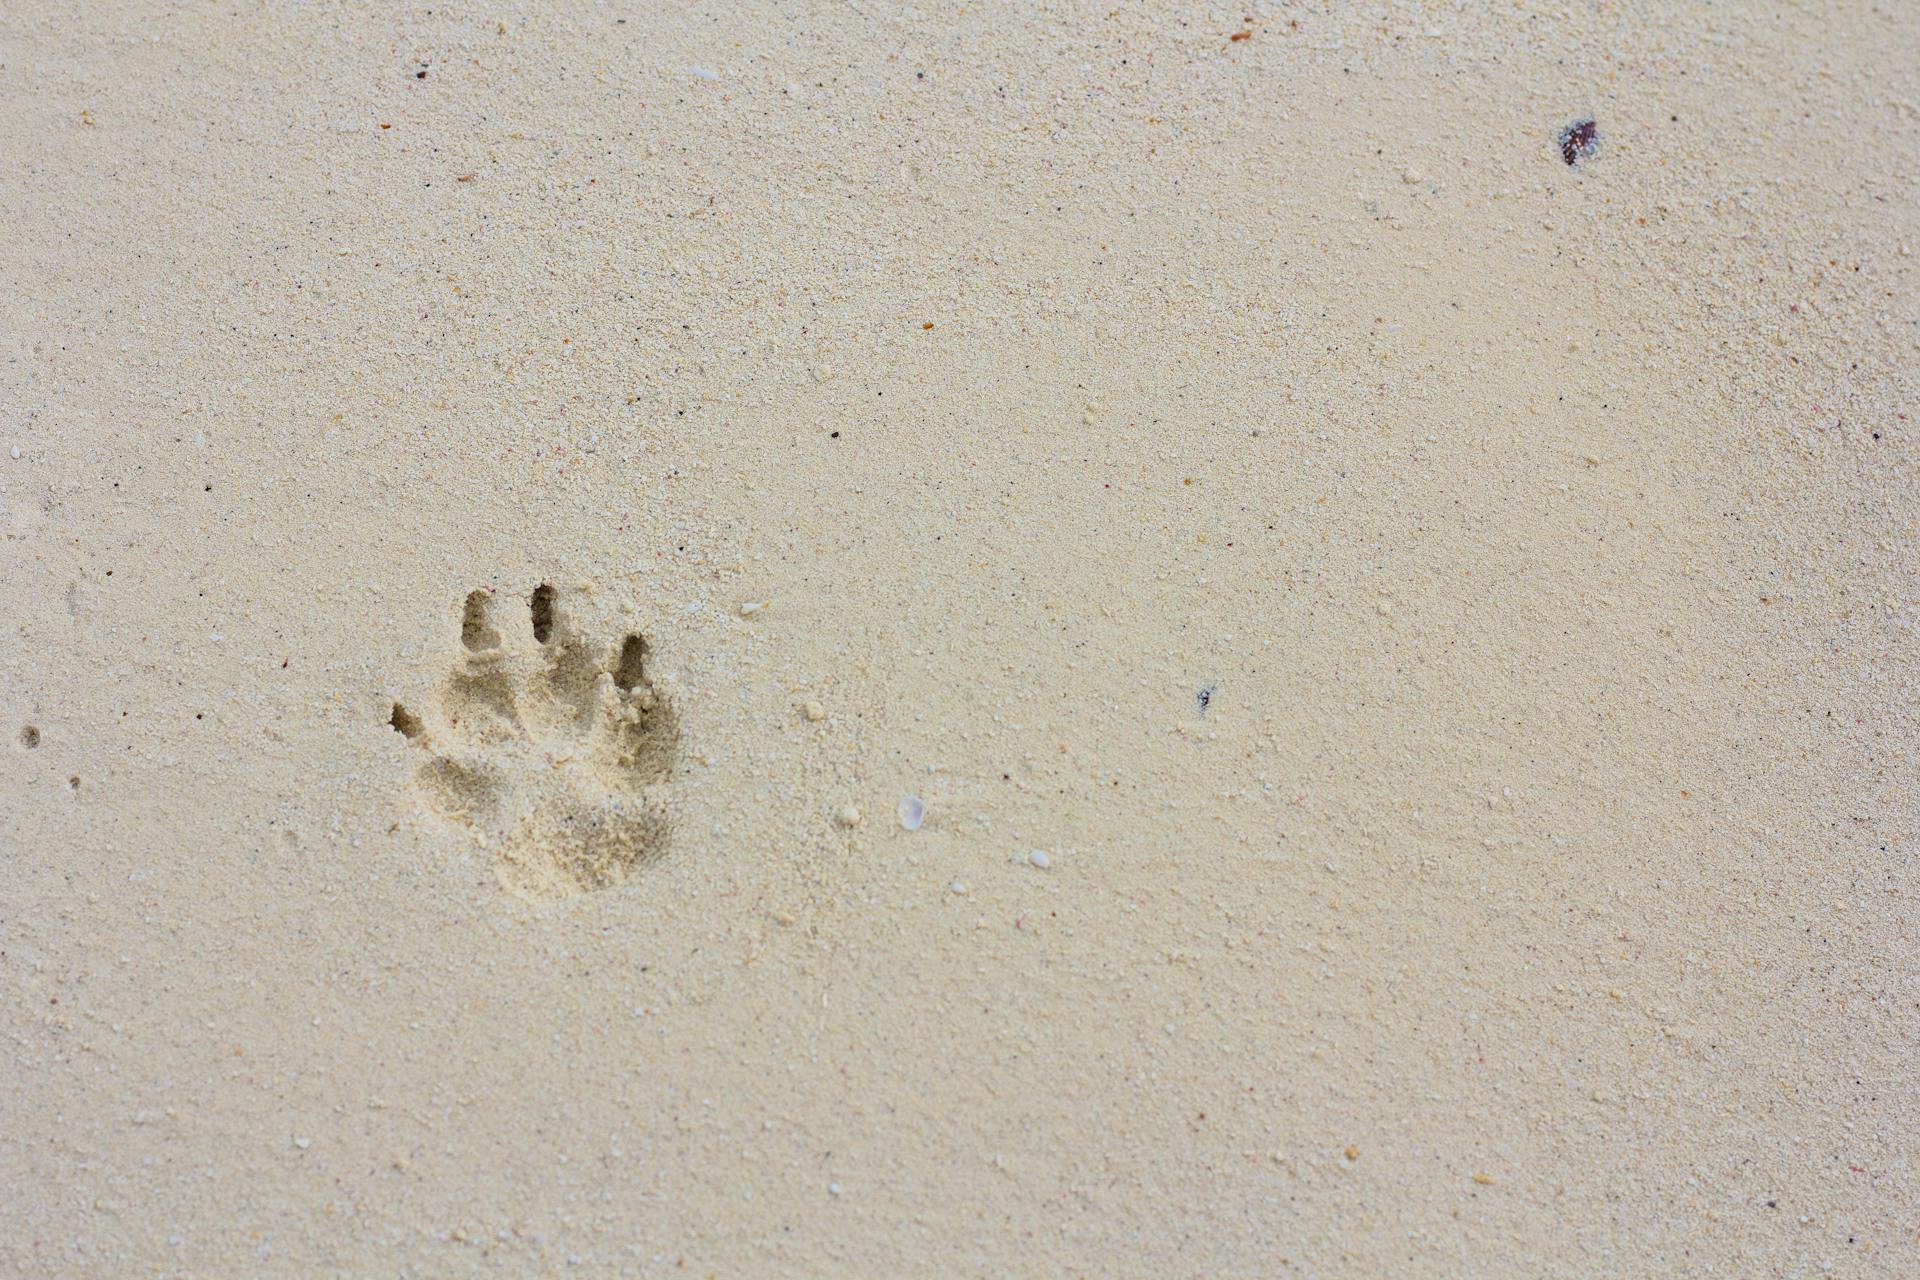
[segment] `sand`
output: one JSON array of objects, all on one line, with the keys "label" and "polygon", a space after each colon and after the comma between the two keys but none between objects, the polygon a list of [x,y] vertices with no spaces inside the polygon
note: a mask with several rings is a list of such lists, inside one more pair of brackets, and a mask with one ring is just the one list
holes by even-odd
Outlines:
[{"label": "sand", "polygon": [[1909,1276],[1920,1274],[1916,400],[1920,9],[1902,5],[1250,6],[509,6],[59,5],[23,0],[0,13],[0,689],[0,1273],[10,1276]]}]

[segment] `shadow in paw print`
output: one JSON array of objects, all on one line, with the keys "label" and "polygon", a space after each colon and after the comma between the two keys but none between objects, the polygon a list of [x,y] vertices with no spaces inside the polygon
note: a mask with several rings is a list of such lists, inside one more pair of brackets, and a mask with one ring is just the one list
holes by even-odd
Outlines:
[{"label": "shadow in paw print", "polygon": [[418,755],[412,787],[423,805],[471,834],[490,855],[503,887],[527,897],[547,897],[615,886],[664,855],[670,834],[670,789],[680,736],[671,701],[651,676],[648,641],[634,633],[611,645],[596,645],[575,625],[559,592],[543,583],[517,608],[507,608],[491,591],[473,591],[463,603],[459,650],[433,708],[424,714],[395,701],[388,721]]}]

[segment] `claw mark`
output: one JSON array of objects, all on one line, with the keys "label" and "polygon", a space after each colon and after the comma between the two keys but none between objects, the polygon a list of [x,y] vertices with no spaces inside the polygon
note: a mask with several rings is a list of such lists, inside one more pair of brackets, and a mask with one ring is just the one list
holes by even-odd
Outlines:
[{"label": "claw mark", "polygon": [[614,682],[622,692],[631,693],[645,681],[646,642],[641,636],[629,634],[624,640],[614,674]]},{"label": "claw mark", "polygon": [[424,732],[424,726],[420,719],[398,702],[393,702],[389,724],[409,740],[418,740]]},{"label": "claw mark", "polygon": [[491,592],[484,589],[472,591],[466,598],[462,622],[462,644],[470,652],[480,652],[498,648],[501,642],[500,634],[490,620]]},{"label": "claw mark", "polygon": [[555,616],[554,609],[556,590],[550,585],[542,584],[533,591],[531,599],[531,615],[534,639],[543,645],[548,642],[553,633]]}]

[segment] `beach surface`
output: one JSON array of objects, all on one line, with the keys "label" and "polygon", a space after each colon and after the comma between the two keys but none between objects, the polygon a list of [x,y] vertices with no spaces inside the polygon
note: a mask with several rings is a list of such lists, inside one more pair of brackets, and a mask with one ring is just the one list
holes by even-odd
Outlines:
[{"label": "beach surface", "polygon": [[0,1265],[11,1276],[1920,1276],[1920,394],[1920,7],[1870,4],[1322,5],[280,5],[15,1],[0,16]]}]

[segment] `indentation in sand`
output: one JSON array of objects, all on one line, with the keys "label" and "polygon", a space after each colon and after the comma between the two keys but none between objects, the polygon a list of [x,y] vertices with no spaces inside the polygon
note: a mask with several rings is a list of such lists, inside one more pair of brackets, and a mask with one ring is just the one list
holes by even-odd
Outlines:
[{"label": "indentation in sand", "polygon": [[557,590],[544,584],[506,618],[489,590],[471,592],[463,606],[460,649],[429,713],[393,702],[388,722],[418,754],[411,787],[422,804],[487,849],[502,886],[523,897],[550,897],[612,887],[664,855],[669,834],[670,781],[680,736],[673,710],[646,667],[649,650],[644,637],[630,633],[610,647],[591,642],[570,620]]}]

